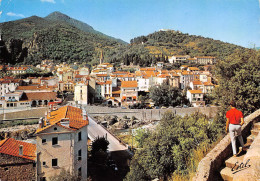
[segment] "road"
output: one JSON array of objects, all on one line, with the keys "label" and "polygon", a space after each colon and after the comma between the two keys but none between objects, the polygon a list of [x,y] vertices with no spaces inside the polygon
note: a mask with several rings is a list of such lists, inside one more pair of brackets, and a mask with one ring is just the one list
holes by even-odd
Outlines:
[{"label": "road", "polygon": [[89,123],[88,127],[88,131],[89,137],[92,141],[93,140],[98,137],[106,137],[107,134],[107,140],[108,140],[110,144],[109,143],[108,149],[110,152],[114,151],[127,150],[128,148],[122,144],[112,135],[105,129],[100,125],[95,122],[92,117],[88,116]]}]

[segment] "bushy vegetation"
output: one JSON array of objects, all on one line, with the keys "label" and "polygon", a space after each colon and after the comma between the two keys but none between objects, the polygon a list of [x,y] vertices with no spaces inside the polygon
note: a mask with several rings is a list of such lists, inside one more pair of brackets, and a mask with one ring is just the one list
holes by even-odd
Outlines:
[{"label": "bushy vegetation", "polygon": [[22,125],[29,125],[38,124],[38,119],[36,120],[27,120],[11,121],[4,121],[0,120],[0,128],[4,128],[17,126]]},{"label": "bushy vegetation", "polygon": [[150,99],[152,99],[156,106],[174,106],[174,107],[179,105],[186,104],[186,105],[190,103],[189,102],[186,98],[186,95],[182,93],[183,92],[179,89],[175,87],[171,87],[170,85],[163,84],[158,86],[154,86],[149,89],[149,95]]},{"label": "bushy vegetation", "polygon": [[218,79],[219,86],[215,89],[215,98],[217,102],[225,109],[229,104],[232,99],[236,102],[238,108],[242,110],[245,115],[249,114],[260,108],[259,91],[260,93],[260,51],[250,50],[246,50],[244,51],[236,51],[225,59],[224,61],[220,61],[215,67],[215,73]]},{"label": "bushy vegetation", "polygon": [[197,149],[202,147],[207,148],[214,142],[215,142],[222,133],[222,129],[223,125],[219,124],[218,120],[209,121],[209,119],[204,115],[200,113],[195,113],[190,116],[181,117],[171,112],[164,113],[164,115],[158,126],[154,132],[144,132],[140,131],[136,140],[141,142],[138,144],[142,148],[137,150],[131,162],[130,171],[125,180],[151,180],[155,178],[163,179],[165,180],[170,177],[173,173],[178,174],[188,174],[191,169],[195,169],[193,157]]}]

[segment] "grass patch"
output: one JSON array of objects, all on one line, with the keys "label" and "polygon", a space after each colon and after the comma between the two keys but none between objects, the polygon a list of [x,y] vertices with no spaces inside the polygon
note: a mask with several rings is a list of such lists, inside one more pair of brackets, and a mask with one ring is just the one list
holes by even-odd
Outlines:
[{"label": "grass patch", "polygon": [[31,125],[38,124],[38,119],[36,120],[26,120],[10,121],[1,121],[0,128],[5,128],[17,126],[22,125]]}]

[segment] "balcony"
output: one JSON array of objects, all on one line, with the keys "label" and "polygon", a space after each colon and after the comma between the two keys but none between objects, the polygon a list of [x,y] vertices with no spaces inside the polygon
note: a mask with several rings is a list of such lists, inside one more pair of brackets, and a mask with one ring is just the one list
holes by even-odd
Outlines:
[{"label": "balcony", "polygon": [[15,99],[8,99],[7,102],[19,102]]}]

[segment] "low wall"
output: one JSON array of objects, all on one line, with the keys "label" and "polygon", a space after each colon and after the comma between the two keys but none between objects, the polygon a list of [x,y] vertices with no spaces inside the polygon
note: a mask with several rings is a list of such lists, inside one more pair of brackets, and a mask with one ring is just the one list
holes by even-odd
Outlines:
[{"label": "low wall", "polygon": [[[201,160],[198,166],[196,174],[194,178],[193,177],[193,181],[209,181],[216,180],[216,179],[220,174],[220,169],[225,160],[232,154],[231,142],[229,134],[228,134]],[[250,131],[252,127],[254,120],[260,116],[260,109],[259,109],[245,118],[245,123],[242,127],[242,135],[244,140],[251,134]],[[223,125],[223,130],[225,126],[226,125]]]},{"label": "low wall", "polygon": [[165,112],[167,111],[171,111],[179,115],[183,116],[187,114],[191,114],[196,112],[200,112],[210,117],[214,117],[217,113],[218,107],[201,107],[181,108],[160,109],[131,109],[113,108],[97,106],[89,106],[89,105],[85,107],[88,114],[90,114],[93,116],[115,115],[119,117],[123,117],[126,115],[131,118],[134,115],[137,119],[146,121],[153,120],[160,120]]}]

